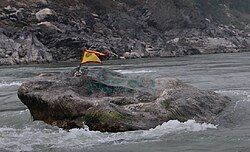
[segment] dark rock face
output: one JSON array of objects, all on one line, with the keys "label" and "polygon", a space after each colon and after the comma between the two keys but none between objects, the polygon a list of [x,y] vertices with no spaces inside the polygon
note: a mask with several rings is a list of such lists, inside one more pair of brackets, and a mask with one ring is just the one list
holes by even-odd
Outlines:
[{"label": "dark rock face", "polygon": [[230,101],[227,97],[222,96],[213,92],[200,90],[184,83],[174,78],[158,78],[154,79],[139,77],[133,78],[105,69],[88,69],[79,77],[73,77],[71,73],[49,74],[40,75],[33,80],[23,83],[18,92],[18,96],[25,105],[29,108],[34,120],[41,120],[45,122],[65,129],[76,128],[83,128],[85,123],[92,130],[114,132],[153,128],[169,120],[173,120],[185,121],[189,119],[194,119],[200,122],[212,122]]},{"label": "dark rock face", "polygon": [[48,49],[40,42],[37,40],[36,36],[35,36],[31,34],[27,35],[23,35],[17,39],[15,40],[12,39],[7,37],[7,36],[0,32],[0,65],[10,65],[17,64],[38,63],[44,63],[51,62],[52,60],[52,55]]},{"label": "dark rock face", "polygon": [[148,0],[147,5],[150,17],[148,18],[148,22],[149,22],[153,25],[155,24],[156,27],[161,30],[164,31],[172,29],[177,29],[194,28],[203,29],[201,28],[206,28],[206,23],[205,19],[199,11],[199,10],[194,7],[190,9],[191,6],[185,6],[187,2],[181,2],[178,0],[157,0],[159,1],[152,0]]},{"label": "dark rock face", "polygon": [[[161,57],[172,57],[196,54],[230,52],[249,51],[250,41],[248,14],[240,16],[246,18],[246,22],[238,22],[244,26],[242,31],[229,24],[224,25],[216,21],[209,12],[205,12],[210,8],[202,8],[209,6],[205,2],[199,1],[197,5],[193,0],[146,0],[121,0],[117,1],[109,0],[81,0],[63,1],[51,0],[21,1],[22,0],[12,1],[2,0],[0,6],[0,24],[1,30],[6,37],[2,41],[8,45],[12,45],[9,39],[15,41],[27,33],[31,33],[39,48],[52,55],[52,59],[47,60],[44,56],[42,61],[53,61],[78,60],[81,56],[83,47],[102,51],[107,49],[112,52],[112,58],[122,58]],[[12,58],[6,59],[10,52],[0,50],[0,65],[7,64],[16,64],[33,62],[34,60],[16,61]],[[229,14],[232,19],[237,18],[229,9],[223,7],[218,10],[224,10],[225,14]],[[1,42],[0,48],[4,47]],[[20,51],[17,48],[15,52]]]}]

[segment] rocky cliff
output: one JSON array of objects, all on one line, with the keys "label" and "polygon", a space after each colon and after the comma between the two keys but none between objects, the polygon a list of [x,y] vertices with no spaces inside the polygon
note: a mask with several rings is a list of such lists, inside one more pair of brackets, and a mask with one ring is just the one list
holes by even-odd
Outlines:
[{"label": "rocky cliff", "polygon": [[171,57],[195,54],[211,53],[230,52],[248,51],[250,47],[249,23],[250,19],[249,10],[247,0],[238,1],[236,6],[236,0],[226,0],[222,2],[215,0],[207,0],[203,1],[191,0],[103,0],[28,0],[0,0],[0,65],[22,64],[29,63],[38,63],[71,60],[79,60],[82,48],[85,47],[102,51],[107,49],[112,52],[112,58],[118,58],[122,57],[127,58],[150,57]]}]

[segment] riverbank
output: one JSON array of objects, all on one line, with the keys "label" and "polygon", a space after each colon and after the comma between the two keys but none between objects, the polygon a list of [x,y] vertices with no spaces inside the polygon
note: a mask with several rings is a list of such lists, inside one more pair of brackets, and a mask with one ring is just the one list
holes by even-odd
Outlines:
[{"label": "riverbank", "polygon": [[[197,54],[222,53],[248,51],[250,47],[249,18],[247,11],[243,12],[229,7],[229,4],[224,4],[230,8],[226,8],[211,3],[207,9],[217,7],[221,15],[219,19],[212,13],[206,12],[202,5],[195,2],[185,3],[181,1],[168,1],[162,0],[155,2],[154,0],[144,1],[139,0],[123,1],[113,1],[109,0],[105,1],[74,0],[70,3],[66,1],[46,0],[25,0],[11,1],[3,0],[0,6],[0,65],[5,65],[43,63],[47,63],[61,61],[78,61],[82,54],[82,50],[85,46],[90,49],[96,49],[102,51],[109,50],[112,54],[109,59],[132,58],[174,57]],[[232,23],[237,23],[238,27]]]}]

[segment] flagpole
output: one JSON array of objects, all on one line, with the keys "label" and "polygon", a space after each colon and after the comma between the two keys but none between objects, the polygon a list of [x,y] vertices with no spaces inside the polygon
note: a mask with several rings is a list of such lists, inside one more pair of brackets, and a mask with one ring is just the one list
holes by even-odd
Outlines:
[{"label": "flagpole", "polygon": [[79,76],[79,74],[81,74],[82,60],[82,59],[84,55],[84,52],[88,49],[84,48],[82,54],[82,55],[79,66],[76,68],[76,72],[74,74],[75,77]]},{"label": "flagpole", "polygon": [[84,55],[84,53],[86,49],[85,47],[82,52],[82,56],[80,60],[80,63],[77,69],[77,72],[80,72],[82,64],[82,59]]},{"label": "flagpole", "polygon": [[77,72],[81,72],[80,71],[82,65],[81,62],[77,68]]}]

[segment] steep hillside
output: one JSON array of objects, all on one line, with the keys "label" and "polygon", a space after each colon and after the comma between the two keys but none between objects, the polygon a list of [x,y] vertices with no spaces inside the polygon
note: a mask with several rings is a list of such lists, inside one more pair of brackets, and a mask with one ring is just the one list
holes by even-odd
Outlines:
[{"label": "steep hillside", "polygon": [[234,0],[204,0],[204,1],[192,0],[91,0],[0,0],[0,65],[48,62],[70,60],[79,60],[82,48],[86,47],[90,49],[107,50],[112,52],[111,58],[118,58],[123,57],[127,58],[146,57],[171,57],[195,54],[246,51],[250,49],[249,28],[249,3],[245,0],[238,1]]},{"label": "steep hillside", "polygon": [[222,23],[223,24],[236,26],[237,28],[248,29],[249,31],[250,15],[250,1],[248,0],[204,0],[202,1],[198,0],[194,0],[194,2],[207,18],[209,18],[214,21],[218,23]]}]

